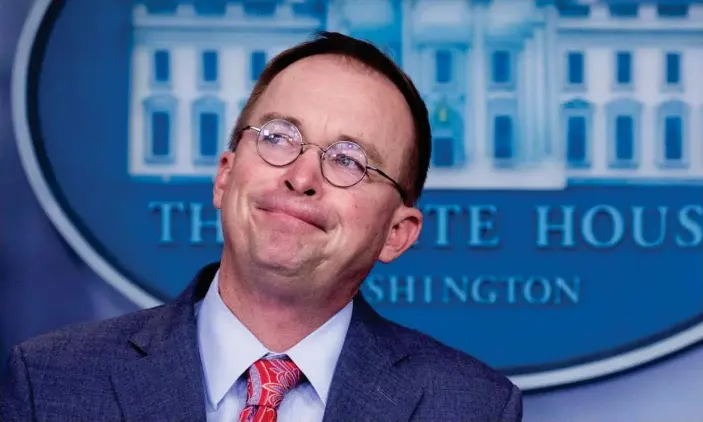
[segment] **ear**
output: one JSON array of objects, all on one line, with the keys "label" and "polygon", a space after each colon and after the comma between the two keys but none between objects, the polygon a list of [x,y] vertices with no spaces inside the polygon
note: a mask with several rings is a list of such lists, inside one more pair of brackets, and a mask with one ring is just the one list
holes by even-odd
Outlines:
[{"label": "ear", "polygon": [[423,222],[423,216],[420,210],[416,208],[403,205],[397,209],[393,219],[393,223],[387,235],[386,241],[379,256],[379,260],[384,263],[388,263],[396,259],[415,243],[420,233]]},{"label": "ear", "polygon": [[224,194],[230,182],[231,173],[235,155],[235,153],[231,151],[226,151],[221,155],[218,166],[213,188],[213,203],[216,208],[220,210]]}]

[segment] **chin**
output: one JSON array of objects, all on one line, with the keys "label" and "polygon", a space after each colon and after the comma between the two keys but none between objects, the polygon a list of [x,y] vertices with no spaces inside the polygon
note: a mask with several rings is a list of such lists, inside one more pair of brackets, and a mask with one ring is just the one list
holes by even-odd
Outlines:
[{"label": "chin", "polygon": [[260,227],[252,233],[251,239],[253,251],[264,261],[269,261],[273,263],[279,262],[282,266],[294,266],[298,263],[307,260],[310,256],[314,255],[314,251],[322,241],[322,239],[313,238],[295,231],[286,231],[285,228],[275,227]]},{"label": "chin", "polygon": [[303,275],[310,266],[309,264],[299,257],[295,256],[283,256],[280,251],[272,251],[266,252],[260,251],[254,254],[253,253],[255,266],[275,274],[286,277],[293,277],[299,275]]}]

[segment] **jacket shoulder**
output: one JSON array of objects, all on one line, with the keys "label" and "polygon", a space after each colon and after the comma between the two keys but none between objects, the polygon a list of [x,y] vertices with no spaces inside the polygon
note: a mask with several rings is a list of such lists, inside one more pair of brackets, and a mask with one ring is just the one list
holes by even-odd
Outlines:
[{"label": "jacket shoulder", "polygon": [[120,316],[100,321],[74,324],[42,334],[27,340],[19,344],[16,349],[21,351],[23,357],[28,363],[39,364],[43,363],[55,365],[60,364],[69,365],[74,364],[85,367],[86,362],[100,360],[104,358],[114,358],[116,354],[124,353],[127,349],[129,336],[155,319],[163,311],[164,305],[148,309],[136,311]]},{"label": "jacket shoulder", "polygon": [[130,342],[130,338],[142,329],[152,326],[165,327],[163,307],[156,307],[97,322],[76,324],[34,337],[15,346],[11,352],[0,385],[0,420],[87,420],[120,419],[120,413],[111,384],[111,377],[114,372],[142,356]]},{"label": "jacket shoulder", "polygon": [[469,379],[464,376],[471,375],[472,380],[478,378],[505,388],[511,388],[513,384],[506,376],[472,355],[449,346],[422,332],[390,322],[389,327],[392,333],[390,337],[400,347],[407,350],[410,359],[431,369],[452,378],[463,379]]},{"label": "jacket shoulder", "polygon": [[522,394],[518,387],[505,375],[472,355],[446,345],[426,334],[388,321],[387,331],[384,335],[396,350],[401,350],[404,357],[398,364],[398,368],[413,382],[424,386],[425,395],[422,406],[418,409],[419,415],[444,415],[450,420],[452,416],[444,413],[449,411],[461,413],[465,415],[472,414],[492,420],[511,421],[522,420]]}]

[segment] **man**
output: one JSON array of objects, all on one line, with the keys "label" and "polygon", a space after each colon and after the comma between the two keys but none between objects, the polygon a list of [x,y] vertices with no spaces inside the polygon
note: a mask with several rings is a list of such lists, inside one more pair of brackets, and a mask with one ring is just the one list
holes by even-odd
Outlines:
[{"label": "man", "polygon": [[224,244],[220,263],[207,265],[174,303],[99,323],[70,328],[31,340],[13,349],[0,401],[4,420],[93,420],[334,421],[516,421],[522,418],[521,392],[503,376],[467,355],[449,348],[424,335],[395,324],[376,314],[358,293],[360,285],[377,261],[391,262],[415,243],[422,225],[422,214],[414,205],[420,195],[429,164],[431,136],[425,105],[409,79],[387,58],[370,44],[335,33],[323,33],[316,39],[289,50],[274,58],[261,76],[233,131],[230,150],[221,156],[213,191],[214,205],[221,210]]}]

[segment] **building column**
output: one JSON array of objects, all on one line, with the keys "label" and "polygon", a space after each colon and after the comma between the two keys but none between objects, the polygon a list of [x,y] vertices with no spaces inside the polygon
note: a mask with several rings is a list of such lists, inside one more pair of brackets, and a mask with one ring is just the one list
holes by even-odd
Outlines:
[{"label": "building column", "polygon": [[[199,120],[193,113],[193,105],[199,94],[193,81],[189,80],[189,76],[198,74],[197,67],[200,63],[200,58],[194,48],[175,47],[170,49],[171,59],[171,79],[172,89],[169,93],[176,97],[177,105],[170,128],[175,144],[173,145],[175,158],[173,168],[179,174],[193,165],[193,152],[195,140],[193,136],[193,130],[199,130],[198,124]],[[193,72],[189,72],[187,68],[195,68]]]},{"label": "building column", "polygon": [[687,144],[685,146],[689,151],[689,160],[691,172],[693,176],[703,177],[703,107],[694,103],[690,105],[687,124],[688,128]]},{"label": "building column", "polygon": [[538,105],[535,84],[536,79],[534,69],[537,58],[535,55],[535,41],[532,39],[525,39],[523,50],[518,52],[518,59],[516,65],[516,70],[518,73],[516,80],[518,92],[518,114],[517,118],[520,122],[521,132],[517,135],[520,142],[520,160],[523,162],[533,162],[538,161],[539,153],[537,144],[539,141],[534,135],[534,129],[536,122],[536,111]]},{"label": "building column", "polygon": [[639,148],[639,171],[644,175],[655,175],[658,171],[658,165],[657,160],[659,157],[657,150],[659,146],[661,127],[655,123],[658,118],[658,106],[651,107],[643,103],[640,115],[640,127],[636,129],[640,135],[639,138],[640,143],[637,147]]},{"label": "building column", "polygon": [[415,1],[408,1],[410,0],[401,2],[401,29],[401,60],[402,66],[406,73],[408,73],[412,80],[416,81],[419,77],[421,73],[416,66],[416,62],[415,47],[413,39],[413,21]]},{"label": "building column", "polygon": [[608,115],[604,104],[592,103],[592,124],[590,136],[588,141],[590,141],[588,146],[591,159],[591,167],[594,174],[606,174],[608,167],[608,158],[609,154],[608,150],[609,132]]},{"label": "building column", "polygon": [[[547,127],[546,129],[548,110],[547,111],[548,104],[547,97],[549,90],[548,84],[554,84],[556,81],[547,79],[546,72],[546,68],[548,68],[547,48],[546,47],[547,39],[544,27],[537,27],[534,33],[534,54],[530,63],[532,74],[530,81],[531,93],[534,99],[533,108],[534,123],[531,129],[531,133],[534,138],[534,159],[541,162],[545,157],[548,148],[546,144],[549,143]],[[558,114],[558,106],[556,111]],[[556,139],[559,139],[558,134]]]},{"label": "building column", "polygon": [[545,8],[545,37],[544,42],[545,50],[543,56],[547,65],[544,70],[546,89],[545,103],[543,109],[545,111],[544,118],[544,128],[546,129],[542,134],[545,158],[563,160],[565,156],[560,142],[559,129],[559,99],[558,94],[561,89],[561,78],[559,78],[557,41],[557,24],[558,18],[557,11],[555,6],[550,6]]},{"label": "building column", "polygon": [[487,137],[487,117],[486,113],[487,105],[486,78],[486,66],[484,32],[483,23],[486,17],[487,10],[485,5],[478,3],[472,3],[472,10],[473,48],[469,56],[473,71],[466,76],[474,80],[469,79],[472,89],[469,96],[473,100],[474,123],[475,129],[471,138],[475,141],[473,150],[477,161],[482,166],[492,164],[492,154],[493,148],[492,143],[489,143]]}]

